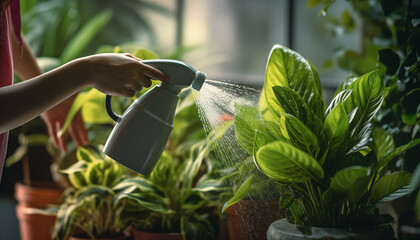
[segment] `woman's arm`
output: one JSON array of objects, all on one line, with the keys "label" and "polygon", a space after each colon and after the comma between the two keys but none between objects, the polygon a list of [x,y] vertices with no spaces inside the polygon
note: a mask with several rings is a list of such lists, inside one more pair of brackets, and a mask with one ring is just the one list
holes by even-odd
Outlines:
[{"label": "woman's arm", "polygon": [[[47,127],[50,136],[55,147],[59,147],[64,153],[67,149],[67,135],[58,136],[58,134],[64,124],[69,111],[77,94],[76,93],[50,109],[44,112],[40,115]],[[23,80],[27,80],[42,74],[42,71],[38,65],[35,57],[26,41],[22,37],[23,43],[22,49],[20,46],[16,37],[16,36],[11,28],[11,32],[13,51],[14,69],[18,76]],[[71,137],[77,146],[82,146],[87,145],[89,141],[82,117],[80,111],[74,116],[74,117],[68,128],[68,132]]]},{"label": "woman's arm", "polygon": [[91,86],[107,94],[131,97],[144,86],[148,88],[151,84],[150,78],[156,79],[164,81],[168,81],[168,77],[158,70],[142,63],[138,59],[126,54],[98,54],[87,57],[77,59],[66,64],[56,69],[38,76],[26,81],[6,87],[0,88],[0,132],[5,132],[21,125],[32,119],[69,97],[86,87]]}]

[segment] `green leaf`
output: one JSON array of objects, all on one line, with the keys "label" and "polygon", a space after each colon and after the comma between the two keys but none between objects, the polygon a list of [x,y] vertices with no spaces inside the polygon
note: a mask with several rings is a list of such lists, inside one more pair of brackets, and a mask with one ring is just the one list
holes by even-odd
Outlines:
[{"label": "green leaf", "polygon": [[100,162],[99,161],[90,163],[89,164],[84,174],[85,174],[85,179],[86,179],[88,184],[93,185],[98,185],[102,183],[103,181],[103,172],[102,174],[103,168],[103,162]]},{"label": "green leaf", "polygon": [[314,71],[309,62],[304,59],[301,55],[285,47],[276,44],[271,51],[267,65],[266,72],[265,81],[260,100],[262,106],[266,105],[271,113],[275,116],[278,116],[285,111],[278,102],[272,90],[274,86],[279,86],[288,87],[297,92],[303,99],[308,107],[313,111],[316,116],[321,117],[324,111],[325,106],[322,97],[318,88],[321,85],[316,81],[319,81],[319,77]]},{"label": "green leaf", "polygon": [[287,114],[281,117],[285,119],[285,124],[289,139],[292,144],[299,149],[304,151],[312,156],[316,158],[317,154],[319,153],[320,149],[317,138],[307,126],[298,119],[291,115]]},{"label": "green leaf", "polygon": [[390,161],[401,154],[407,150],[416,146],[420,144],[420,138],[416,138],[418,139],[415,139],[406,144],[399,147],[390,152],[386,155],[383,158],[379,159],[378,163],[376,166],[376,167],[378,170],[382,168],[388,164],[389,162]]},{"label": "green leaf", "polygon": [[77,189],[87,186],[87,182],[85,178],[85,176],[82,171],[78,171],[73,173],[68,176],[69,178],[69,180],[72,186]]},{"label": "green leaf", "polygon": [[82,172],[86,170],[87,166],[86,162],[84,161],[78,161],[66,169],[59,171],[62,173],[70,175],[75,173],[78,172]]},{"label": "green leaf", "polygon": [[372,134],[373,138],[374,146],[374,150],[378,158],[379,159],[385,156],[394,149],[394,143],[392,135],[388,132],[383,129],[379,128],[375,128]]},{"label": "green leaf", "polygon": [[420,88],[417,88],[412,90],[405,95],[401,98],[400,103],[403,109],[402,114],[402,119],[405,124],[410,125],[414,125],[419,121],[420,117]]},{"label": "green leaf", "polygon": [[71,40],[63,51],[60,57],[62,63],[65,63],[74,59],[78,57],[86,47],[92,40],[107,24],[111,20],[113,13],[108,10],[104,10],[99,13],[90,19],[90,21],[85,24]]},{"label": "green leaf", "polygon": [[172,156],[164,151],[155,167],[152,172],[150,176],[150,181],[159,186],[165,187],[166,189],[166,186],[171,186],[172,182],[170,180],[174,173],[173,159]]},{"label": "green leaf", "polygon": [[358,166],[353,166],[341,170],[336,173],[333,178],[331,182],[331,188],[338,192],[346,195],[350,201],[355,202],[359,200],[365,193],[368,187],[370,180],[370,169],[366,167]]},{"label": "green leaf", "polygon": [[394,172],[396,173],[389,174],[382,177],[374,184],[372,191],[372,201],[376,202],[381,201],[385,202],[386,201],[390,201],[409,194],[409,190],[408,186],[410,182],[411,177],[411,173],[407,172]]},{"label": "green leaf", "polygon": [[313,122],[312,122],[310,117],[311,113],[305,102],[301,96],[296,92],[288,87],[280,86],[274,86],[273,88],[274,94],[283,109],[286,113],[291,115],[295,117],[304,123],[310,128]]},{"label": "green leaf", "polygon": [[352,92],[352,90],[350,89],[346,89],[339,91],[335,96],[326,110],[325,115],[325,117],[329,115],[328,114],[338,105],[341,104],[349,97]]},{"label": "green leaf", "polygon": [[252,175],[246,179],[239,188],[236,192],[233,197],[229,199],[230,200],[226,202],[223,207],[222,212],[225,212],[227,208],[245,198],[249,196],[249,193],[256,189],[254,184],[256,177],[255,175]]},{"label": "green leaf", "polygon": [[384,98],[384,85],[378,71],[373,71],[375,72],[368,73],[364,75],[359,78],[348,87],[352,92],[350,95],[342,104],[347,113],[348,114],[357,108],[357,110],[352,119],[350,119],[350,126],[349,128],[352,144],[356,144],[367,136],[365,136],[362,130],[371,120],[380,108]]},{"label": "green leaf", "polygon": [[303,182],[311,179],[315,179],[323,178],[324,174],[323,170],[316,160],[310,155],[288,143],[280,141],[276,141],[268,144],[260,148],[257,153],[255,161],[260,170],[271,179],[281,182]]},{"label": "green leaf", "polygon": [[239,143],[248,153],[253,154],[253,148],[254,142],[255,130],[258,129],[260,118],[258,109],[255,107],[247,105],[236,105],[235,108],[236,108],[234,120],[235,130],[237,139]]},{"label": "green leaf", "polygon": [[125,190],[133,187],[133,186],[142,192],[156,192],[160,194],[156,188],[153,182],[152,182],[148,179],[142,176],[137,176],[139,177],[129,178],[125,179],[119,183],[115,186],[113,188],[114,191],[125,191]]},{"label": "green leaf", "polygon": [[86,148],[82,147],[78,147],[76,152],[76,156],[78,160],[78,161],[82,161],[90,163],[95,162],[93,161],[97,160],[97,156],[90,151]]},{"label": "green leaf", "polygon": [[194,179],[197,175],[202,163],[204,158],[208,155],[208,150],[206,144],[201,143],[203,142],[197,142],[192,148],[190,153],[190,157],[187,161],[183,170],[181,174],[181,178],[183,182],[184,186],[184,187],[188,189],[192,187],[193,181]]},{"label": "green leaf", "polygon": [[338,103],[327,116],[325,120],[324,126],[325,132],[329,140],[330,145],[330,149],[334,149],[341,146],[348,136],[349,120],[345,111],[342,105]]},{"label": "green leaf", "polygon": [[153,193],[149,192],[139,192],[141,193],[124,194],[120,196],[123,197],[133,200],[139,204],[140,205],[154,212],[157,212],[165,214],[169,214],[173,213],[173,210],[167,204],[168,200]]}]

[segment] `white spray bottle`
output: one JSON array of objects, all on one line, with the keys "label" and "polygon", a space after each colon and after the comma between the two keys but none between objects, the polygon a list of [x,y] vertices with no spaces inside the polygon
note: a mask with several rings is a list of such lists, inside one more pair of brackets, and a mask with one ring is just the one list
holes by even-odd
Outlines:
[{"label": "white spray bottle", "polygon": [[179,98],[178,95],[182,89],[191,86],[196,90],[200,90],[206,78],[206,74],[195,70],[187,64],[181,61],[160,59],[158,60],[146,60],[141,62],[158,69],[168,75],[170,79],[170,83],[162,83],[152,88],[140,97],[120,116],[114,113],[111,108],[111,96],[107,95],[106,101],[106,105],[108,113],[113,120],[117,122],[108,139],[103,150],[105,154],[123,165],[136,172],[147,176],[151,173],[159,159],[166,145],[173,127],[173,123],[175,112]]}]

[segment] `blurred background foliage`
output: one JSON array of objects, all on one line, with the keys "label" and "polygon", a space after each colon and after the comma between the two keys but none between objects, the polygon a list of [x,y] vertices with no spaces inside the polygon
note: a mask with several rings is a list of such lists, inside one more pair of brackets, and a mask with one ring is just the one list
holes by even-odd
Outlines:
[{"label": "blurred background foliage", "polygon": [[[378,115],[376,125],[388,131],[393,135],[397,148],[413,139],[420,137],[420,5],[420,1],[406,0],[348,0],[354,11],[359,16],[353,16],[348,9],[343,11],[338,17],[329,14],[328,9],[336,0],[308,0],[306,4],[310,7],[322,5],[320,13],[329,19],[332,36],[349,33],[355,30],[355,17],[360,18],[360,28],[362,32],[362,51],[358,52],[348,49],[344,46],[336,50],[334,58],[326,62],[324,66],[331,66],[335,64],[342,68],[350,71],[357,76],[373,70],[379,68],[386,86],[388,93],[383,106]],[[394,169],[413,171],[419,162],[420,146],[411,149],[394,162]]]},{"label": "blurred background foliage", "polygon": [[122,1],[110,0],[21,0],[22,24],[22,31],[37,56],[42,57],[52,57],[61,59],[62,63],[81,56],[95,53],[98,48],[104,44],[115,45],[139,40],[151,44],[156,43],[156,37],[155,32],[145,15],[145,12],[152,11],[163,15],[170,16],[174,15],[173,11],[150,1],[136,0],[126,0]]}]

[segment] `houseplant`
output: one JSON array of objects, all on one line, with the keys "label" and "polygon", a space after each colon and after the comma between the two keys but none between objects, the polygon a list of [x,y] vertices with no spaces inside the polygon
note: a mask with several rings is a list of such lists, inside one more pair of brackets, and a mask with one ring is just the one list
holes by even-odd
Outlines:
[{"label": "houseplant", "polygon": [[110,238],[115,239],[123,239],[126,226],[121,223],[119,215],[124,207],[123,205],[114,204],[113,200],[116,195],[114,188],[125,176],[126,172],[126,168],[113,161],[96,149],[78,148],[77,153],[77,162],[63,171],[69,177],[72,187],[67,189],[62,203],[54,208],[49,208],[46,213],[53,214],[57,216],[53,231],[53,235],[57,240],[64,239],[80,239],[88,237],[90,239]]},{"label": "houseplant", "polygon": [[[239,106],[252,110],[242,112],[244,118],[252,119],[253,125],[243,125],[236,128],[244,135],[254,132],[254,136],[250,138],[237,138],[245,146],[252,146],[253,156],[257,167],[270,178],[283,184],[289,190],[281,194],[280,201],[280,208],[287,208],[287,219],[305,234],[311,234],[311,227],[354,229],[365,229],[372,230],[379,226],[392,220],[387,216],[379,215],[375,210],[375,202],[393,199],[409,194],[406,187],[410,180],[410,173],[398,172],[387,174],[382,171],[388,162],[404,151],[420,143],[418,139],[394,149],[392,140],[386,132],[372,128],[371,121],[383,102],[385,92],[382,80],[377,71],[366,74],[349,84],[344,82],[338,93],[324,113],[325,108],[319,78],[313,66],[296,52],[276,44],[272,50],[267,64],[266,77],[258,108],[250,106]],[[277,233],[269,230],[268,235]]]}]

